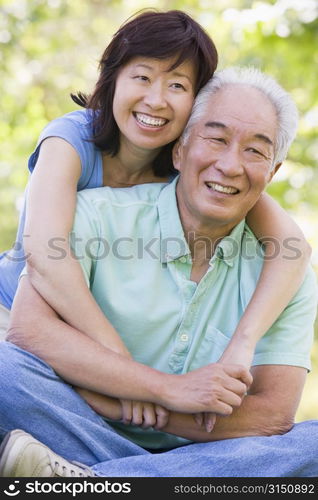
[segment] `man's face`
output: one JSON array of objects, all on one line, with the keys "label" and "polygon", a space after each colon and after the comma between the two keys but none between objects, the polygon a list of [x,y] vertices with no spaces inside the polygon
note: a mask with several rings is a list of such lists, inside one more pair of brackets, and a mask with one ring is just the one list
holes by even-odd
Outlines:
[{"label": "man's face", "polygon": [[195,224],[225,226],[231,228],[246,216],[280,165],[276,165],[272,172],[271,167],[273,162],[277,123],[276,112],[269,99],[256,89],[246,86],[237,85],[226,87],[211,97],[204,113],[198,123],[191,129],[189,139],[185,145],[176,145],[174,152],[174,164],[181,174],[177,186],[177,196],[181,218],[184,224]]}]

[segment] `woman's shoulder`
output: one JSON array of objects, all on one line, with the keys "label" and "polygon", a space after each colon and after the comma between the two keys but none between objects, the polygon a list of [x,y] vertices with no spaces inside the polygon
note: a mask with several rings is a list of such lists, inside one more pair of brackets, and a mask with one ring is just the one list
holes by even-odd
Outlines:
[{"label": "woman's shoulder", "polygon": [[[93,183],[94,186],[101,185],[100,158],[100,154],[93,141],[93,129],[92,122],[93,118],[92,113],[88,110],[77,110],[65,114],[54,119],[46,125],[39,137],[36,147],[29,157],[28,166],[30,172],[32,172],[37,162],[41,146],[44,140],[51,137],[55,137],[63,139],[73,147],[80,157],[82,168],[82,174],[79,187],[81,189]],[[96,169],[97,179],[95,182],[93,173]]]},{"label": "woman's shoulder", "polygon": [[86,109],[84,110],[77,110],[69,112],[54,119],[49,122],[44,128],[40,136],[40,140],[45,135],[52,132],[60,132],[65,134],[75,132],[81,136],[87,138],[91,138],[93,131],[93,116],[91,111]]}]

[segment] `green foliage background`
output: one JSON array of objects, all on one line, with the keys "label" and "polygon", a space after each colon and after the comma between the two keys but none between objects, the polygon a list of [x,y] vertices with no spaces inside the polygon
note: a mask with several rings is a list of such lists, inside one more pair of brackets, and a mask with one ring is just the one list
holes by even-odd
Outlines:
[{"label": "green foliage background", "polygon": [[[318,273],[317,198],[318,174],[318,4],[317,0],[270,0],[266,1],[240,0],[154,0],[150,3],[139,0],[0,0],[0,141],[1,145],[0,166],[0,251],[8,249],[14,243],[19,210],[28,176],[27,160],[36,143],[39,133],[48,121],[76,107],[69,97],[70,92],[78,90],[89,92],[93,87],[97,74],[98,59],[119,25],[139,9],[153,7],[161,10],[178,9],[186,11],[202,24],[214,40],[219,52],[219,68],[230,65],[254,65],[278,79],[294,98],[300,111],[300,124],[298,136],[278,177],[268,190],[292,215],[300,225],[313,248],[312,262]],[[297,416],[298,420],[318,417],[318,351],[317,334],[313,352],[313,370],[308,376],[302,401]]]}]

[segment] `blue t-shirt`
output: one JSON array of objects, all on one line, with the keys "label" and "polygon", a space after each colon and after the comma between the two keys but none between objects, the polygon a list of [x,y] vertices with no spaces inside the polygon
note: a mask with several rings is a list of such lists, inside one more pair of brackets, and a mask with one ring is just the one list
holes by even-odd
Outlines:
[{"label": "blue t-shirt", "polygon": [[[82,171],[77,187],[78,191],[88,188],[94,188],[103,186],[103,178],[102,157],[101,150],[96,147],[92,141],[92,113],[87,110],[78,110],[69,113],[50,122],[44,129],[39,138],[36,148],[29,158],[28,165],[30,173],[32,173],[38,158],[41,145],[44,140],[49,137],[58,137],[62,138],[71,144],[80,156]],[[10,309],[15,295],[20,274],[25,265],[26,259],[23,249],[23,239],[28,235],[24,235],[25,217],[25,202],[20,217],[19,224],[15,243],[12,249],[4,253],[0,254],[0,303]],[[27,192],[28,186],[25,192],[25,199]]]}]

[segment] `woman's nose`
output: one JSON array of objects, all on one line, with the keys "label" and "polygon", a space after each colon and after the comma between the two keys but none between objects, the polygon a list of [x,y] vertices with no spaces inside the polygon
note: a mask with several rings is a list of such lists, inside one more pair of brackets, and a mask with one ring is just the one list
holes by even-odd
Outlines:
[{"label": "woman's nose", "polygon": [[156,110],[164,108],[167,106],[166,96],[165,91],[162,86],[162,85],[157,84],[159,85],[152,85],[148,89],[144,97],[144,101],[146,105],[147,105],[153,109]]}]

